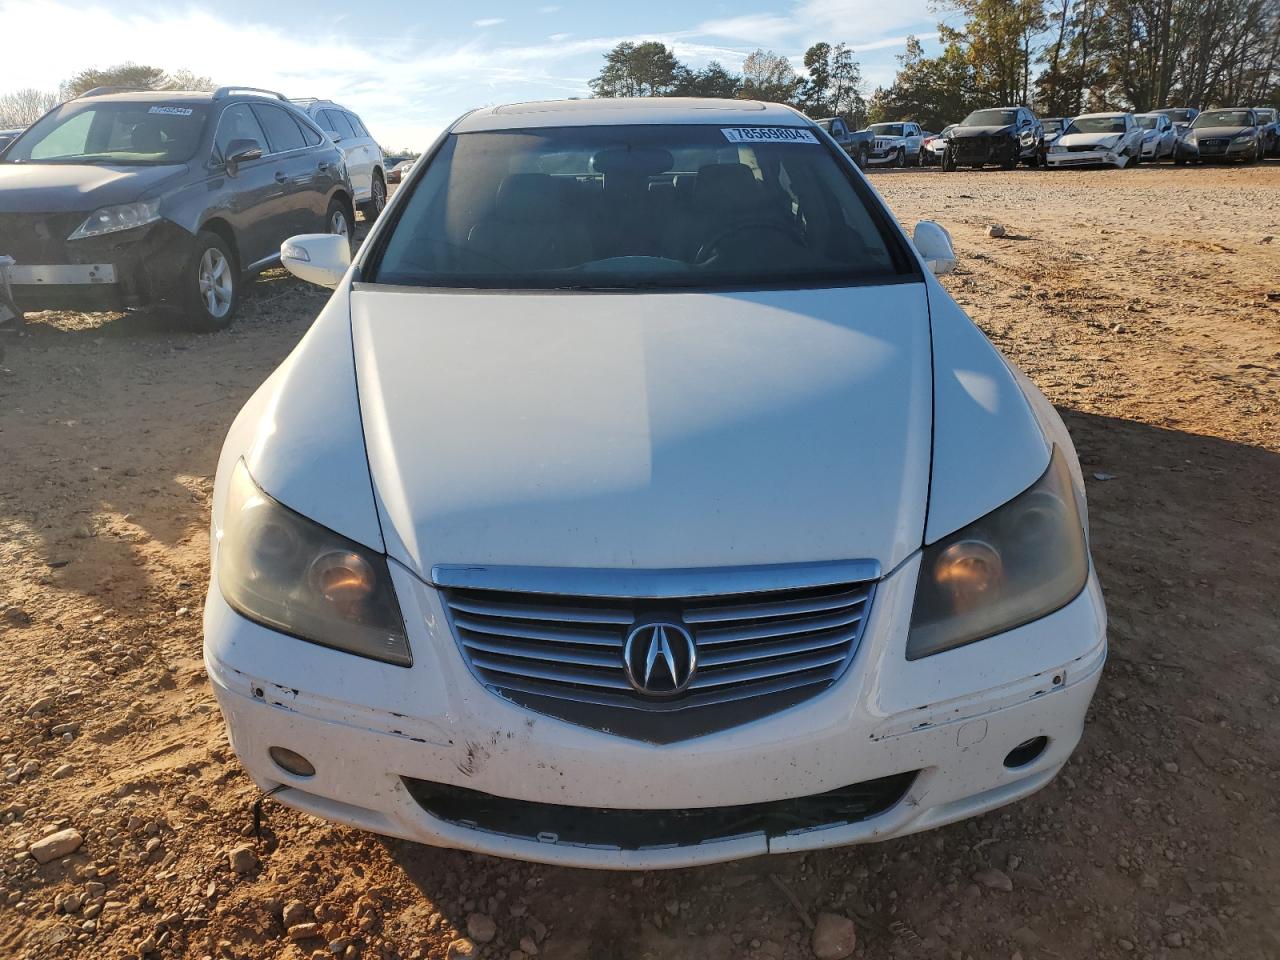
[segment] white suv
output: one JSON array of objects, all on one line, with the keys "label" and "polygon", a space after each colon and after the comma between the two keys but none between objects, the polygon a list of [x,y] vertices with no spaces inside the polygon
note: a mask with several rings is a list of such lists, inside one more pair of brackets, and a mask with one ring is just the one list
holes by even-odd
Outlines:
[{"label": "white suv", "polygon": [[373,221],[386,205],[387,191],[384,159],[380,148],[356,114],[332,101],[312,98],[301,98],[290,101],[310,116],[335,142],[343,156],[357,204],[367,220]]},{"label": "white suv", "polygon": [[912,122],[875,123],[868,128],[875,137],[869,157],[870,164],[886,164],[892,166],[920,166],[923,134],[919,124]]}]

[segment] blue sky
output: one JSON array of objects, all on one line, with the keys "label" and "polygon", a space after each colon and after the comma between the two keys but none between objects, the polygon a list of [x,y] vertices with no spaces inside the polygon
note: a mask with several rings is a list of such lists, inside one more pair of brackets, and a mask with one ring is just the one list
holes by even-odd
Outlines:
[{"label": "blue sky", "polygon": [[0,0],[0,22],[11,40],[0,60],[0,92],[26,86],[52,89],[79,69],[130,60],[174,69],[186,67],[219,80],[278,89],[291,96],[321,96],[338,100],[357,110],[384,146],[425,148],[441,128],[467,109],[496,103],[587,94],[587,81],[598,71],[603,53],[619,40],[658,39],[673,47],[681,59],[695,68],[714,58],[736,70],[748,52],[760,46],[790,56],[798,68],[803,50],[818,39],[851,44],[862,67],[868,90],[891,79],[907,33],[932,38],[938,18],[927,10],[927,0],[744,0],[732,4],[713,0],[653,0],[637,4],[480,0],[452,3],[389,0],[311,0],[277,3],[225,0],[200,6],[123,0],[108,2],[53,0]]}]

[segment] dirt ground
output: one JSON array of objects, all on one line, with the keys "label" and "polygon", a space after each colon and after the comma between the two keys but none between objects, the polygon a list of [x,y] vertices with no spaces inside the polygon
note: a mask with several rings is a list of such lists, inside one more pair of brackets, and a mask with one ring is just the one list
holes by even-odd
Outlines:
[{"label": "dirt ground", "polygon": [[[1110,608],[1112,652],[1080,747],[1062,775],[1034,798],[974,820],[895,842],[666,873],[608,874],[513,863],[386,840],[311,819],[266,800],[254,835],[254,789],[229,749],[199,658],[211,474],[225,430],[242,402],[300,337],[326,296],[276,271],[256,282],[233,330],[208,337],[173,333],[146,316],[37,315],[9,350],[0,375],[0,957],[28,958],[159,956],[203,958],[444,957],[453,939],[496,931],[483,957],[577,960],[812,957],[808,919],[829,911],[856,921],[859,958],[1277,958],[1280,948],[1280,236],[1280,162],[1260,167],[1045,173],[890,171],[872,177],[904,223],[936,217],[954,233],[962,267],[946,283],[997,345],[1025,369],[1066,416],[1089,477],[1094,554]],[[40,866],[27,853],[31,843],[64,826],[84,836],[75,855]],[[291,922],[315,919],[320,937],[290,942],[280,912],[290,901]],[[227,851],[248,842],[259,860],[245,875],[229,868]]]}]

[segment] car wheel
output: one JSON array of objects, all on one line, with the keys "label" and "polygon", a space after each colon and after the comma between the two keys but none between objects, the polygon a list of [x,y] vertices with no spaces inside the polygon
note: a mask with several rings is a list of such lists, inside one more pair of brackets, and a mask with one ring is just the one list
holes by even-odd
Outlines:
[{"label": "car wheel", "polygon": [[951,151],[948,149],[943,152],[941,165],[944,172],[954,172],[957,168],[957,163]]},{"label": "car wheel", "polygon": [[353,253],[355,249],[354,224],[349,207],[342,201],[336,198],[330,201],[326,217],[327,233],[346,237]]},{"label": "car wheel", "polygon": [[198,234],[186,267],[182,285],[184,293],[184,316],[190,326],[197,330],[212,331],[224,329],[230,325],[239,306],[240,292],[240,273],[234,254],[224,239],[212,231],[203,231]]},{"label": "car wheel", "polygon": [[387,186],[382,176],[376,172],[372,180],[370,200],[362,204],[360,208],[366,222],[371,223],[375,221],[385,207],[387,200]]},{"label": "car wheel", "polygon": [[1018,160],[1018,150],[1011,150],[1010,154],[1001,162],[1000,166],[1002,170],[1008,171],[1012,170],[1016,167]]},{"label": "car wheel", "polygon": [[900,147],[896,152],[894,161],[892,165],[900,168],[906,166],[906,160],[905,149]]},{"label": "car wheel", "polygon": [[1142,161],[1142,151],[1140,146],[1134,152],[1130,160],[1130,164],[1132,167],[1136,167],[1140,165]]}]

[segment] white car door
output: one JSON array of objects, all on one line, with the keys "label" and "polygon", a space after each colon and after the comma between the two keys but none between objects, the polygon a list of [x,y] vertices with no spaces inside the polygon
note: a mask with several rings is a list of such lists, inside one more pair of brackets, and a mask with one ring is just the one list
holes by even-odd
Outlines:
[{"label": "white car door", "polygon": [[326,115],[337,138],[337,145],[343,153],[356,202],[366,202],[370,196],[373,163],[368,149],[344,112],[335,108],[321,110],[322,115]]}]

